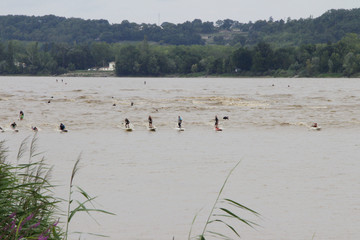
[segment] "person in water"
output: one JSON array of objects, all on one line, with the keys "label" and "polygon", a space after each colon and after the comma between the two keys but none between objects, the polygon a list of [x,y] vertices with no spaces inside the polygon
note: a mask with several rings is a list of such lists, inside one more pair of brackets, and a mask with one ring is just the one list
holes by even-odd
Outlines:
[{"label": "person in water", "polygon": [[148,120],[149,124],[149,128],[153,128],[152,122],[152,118],[149,114]]},{"label": "person in water", "polygon": [[181,128],[182,120],[181,116],[178,116],[178,127]]},{"label": "person in water", "polygon": [[126,117],[125,119],[125,128],[129,128],[130,126],[130,122]]},{"label": "person in water", "polygon": [[38,131],[38,128],[35,126],[36,127],[32,127],[32,130],[36,132]]},{"label": "person in water", "polygon": [[62,123],[60,123],[59,129],[62,131],[66,130],[65,129],[65,125]]},{"label": "person in water", "polygon": [[218,125],[219,121],[217,115],[215,117],[215,128],[218,129]]},{"label": "person in water", "polygon": [[20,120],[23,120],[24,116],[24,115],[23,111],[20,111],[19,116]]},{"label": "person in water", "polygon": [[17,125],[14,121],[10,126],[11,126],[12,129],[15,129]]},{"label": "person in water", "polygon": [[313,123],[311,127],[317,128],[318,127],[317,123]]}]

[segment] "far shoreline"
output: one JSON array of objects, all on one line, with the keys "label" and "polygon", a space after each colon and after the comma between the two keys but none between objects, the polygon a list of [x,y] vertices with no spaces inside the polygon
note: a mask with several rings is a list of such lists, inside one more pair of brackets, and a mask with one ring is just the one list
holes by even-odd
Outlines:
[{"label": "far shoreline", "polygon": [[117,76],[114,71],[95,71],[79,70],[77,71],[73,71],[66,73],[57,75],[43,74],[36,75],[22,74],[18,74],[0,75],[2,77],[10,76],[13,77],[17,76],[30,77],[84,77],[105,78],[109,77],[114,78],[360,78],[360,73],[352,76],[345,76],[342,74],[337,73],[319,74],[312,76],[295,75],[279,74],[270,75],[252,74],[241,74],[237,73],[231,74],[211,74],[201,73],[179,74],[173,74],[154,76],[139,75]]}]

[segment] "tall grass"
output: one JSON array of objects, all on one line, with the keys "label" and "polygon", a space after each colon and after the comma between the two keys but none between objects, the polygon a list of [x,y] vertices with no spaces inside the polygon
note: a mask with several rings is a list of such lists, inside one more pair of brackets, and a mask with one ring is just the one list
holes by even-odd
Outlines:
[{"label": "tall grass", "polygon": [[[259,213],[237,202],[227,198],[221,199],[222,193],[233,171],[237,168],[241,161],[239,161],[230,171],[227,176],[222,186],[212,207],[205,223],[202,233],[195,238],[201,240],[206,240],[207,237],[212,237],[218,239],[233,239],[226,234],[226,233],[210,230],[209,229],[210,226],[216,224],[216,223],[221,224],[227,228],[235,236],[240,238],[240,234],[236,226],[232,225],[232,223],[241,223],[253,228],[253,227],[258,225],[254,222],[243,218],[237,212],[243,210],[247,213],[254,216],[259,217],[260,215]],[[188,238],[190,240],[191,236],[192,229],[198,214],[196,214],[192,222]],[[236,213],[234,210],[231,209],[236,209]],[[228,222],[231,221],[231,223]]]},{"label": "tall grass", "polygon": [[[54,197],[52,191],[55,186],[50,184],[49,180],[52,169],[45,163],[44,158],[38,155],[42,154],[37,152],[37,138],[35,133],[28,147],[28,138],[21,142],[18,152],[15,167],[7,161],[7,152],[4,141],[0,142],[0,240],[4,239],[15,240],[26,239],[51,240],[68,239],[69,231],[69,224],[74,215],[83,211],[89,213],[95,211],[109,214],[113,214],[100,209],[86,207],[88,203],[92,204],[95,198],[90,196],[81,188],[77,186],[77,190],[85,199],[82,203],[73,198],[73,181],[77,171],[80,159],[80,156],[75,164],[71,175],[68,200],[64,200]],[[68,206],[65,223],[65,231],[58,225],[60,217],[63,215],[57,206],[64,201]],[[26,156],[28,154],[25,164],[21,162]],[[77,203],[77,207],[71,208],[75,202]]]},{"label": "tall grass", "polygon": [[[51,168],[44,163],[44,158],[33,162],[33,158],[37,155],[36,148],[37,139],[35,135],[31,142],[29,151],[27,151],[27,139],[21,143],[17,156],[17,163],[14,167],[6,161],[7,157],[7,151],[4,142],[0,142],[0,239],[60,239],[63,234],[59,226],[57,226],[58,221],[57,212],[57,205],[60,201],[54,197],[51,191],[54,186],[49,183]],[[26,163],[20,163],[27,153],[30,153]]]},{"label": "tall grass", "polygon": [[[100,209],[95,208],[93,202],[96,198],[97,197],[92,197],[80,187],[76,186],[76,191],[82,195],[85,199],[81,202],[77,200],[75,200],[75,201],[77,205],[76,207],[72,208],[74,202],[73,195],[74,192],[73,187],[74,187],[73,182],[77,172],[78,172],[79,168],[79,164],[81,157],[79,156],[73,168],[70,180],[69,191],[67,205],[68,205],[67,212],[66,224],[65,235],[65,240],[69,239],[68,238],[69,225],[72,219],[77,213],[81,212],[85,212],[91,216],[89,212],[99,212],[107,214],[114,215],[113,213]],[[91,233],[93,234],[91,235],[96,235],[98,236],[105,237],[105,236]],[[91,204],[91,208],[90,208],[86,205]]]}]

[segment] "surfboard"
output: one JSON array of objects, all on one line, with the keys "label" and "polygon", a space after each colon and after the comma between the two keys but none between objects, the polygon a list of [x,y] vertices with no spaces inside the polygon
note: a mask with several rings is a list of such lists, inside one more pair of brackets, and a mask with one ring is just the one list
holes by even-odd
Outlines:
[{"label": "surfboard", "polygon": [[310,127],[310,130],[319,131],[321,130],[321,127],[319,126],[315,127]]},{"label": "surfboard", "polygon": [[133,131],[133,128],[129,127],[130,128],[122,128],[126,131],[129,132]]},{"label": "surfboard", "polygon": [[150,131],[156,131],[156,127],[154,125],[153,127],[149,127],[147,128],[149,132]]},{"label": "surfboard", "polygon": [[175,128],[177,131],[185,131],[185,128],[177,128],[179,127]]},{"label": "surfboard", "polygon": [[215,128],[215,131],[223,131],[223,129],[221,128]]}]

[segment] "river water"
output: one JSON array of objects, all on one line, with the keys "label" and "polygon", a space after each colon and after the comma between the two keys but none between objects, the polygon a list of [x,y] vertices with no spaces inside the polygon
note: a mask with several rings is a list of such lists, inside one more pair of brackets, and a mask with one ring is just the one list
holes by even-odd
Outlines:
[{"label": "river water", "polygon": [[[360,220],[360,140],[358,136],[360,128],[360,81],[356,79],[261,79],[203,78],[187,79],[169,78],[76,78],[42,77],[1,77],[0,101],[1,113],[0,124],[6,131],[0,134],[0,140],[5,140],[9,150],[9,159],[14,160],[21,141],[32,134],[31,126],[37,126],[40,130],[37,135],[39,151],[43,151],[48,163],[54,166],[52,177],[54,183],[59,185],[54,194],[66,199],[72,166],[81,153],[81,168],[74,182],[96,198],[97,207],[113,212],[116,216],[93,214],[99,225],[85,214],[76,215],[71,224],[71,232],[83,232],[80,239],[100,239],[89,232],[106,235],[111,239],[154,239],[158,240],[187,239],[193,218],[197,216],[192,232],[192,237],[201,233],[208,214],[227,175],[237,162],[242,161],[230,178],[221,197],[232,199],[259,212],[261,217],[250,216],[245,212],[238,212],[240,216],[248,218],[260,225],[253,229],[241,224],[234,224],[243,239],[296,239],[360,239],[358,224]],[[235,237],[224,226],[215,224],[209,226],[209,231],[217,231]],[[134,132],[125,132],[121,127],[126,116],[134,126]],[[182,115],[185,132],[176,132],[177,115]],[[150,114],[157,129],[156,133],[147,131],[146,125]],[[222,132],[214,132],[213,127],[215,114],[219,116]],[[69,133],[59,133],[57,129],[61,121],[66,125]],[[315,121],[322,127],[321,131],[315,131],[308,128]],[[18,125],[19,132],[15,133],[8,127],[14,120]],[[25,112],[24,120],[18,121],[20,109]],[[70,238],[77,239],[79,235],[74,233]],[[222,116],[228,116],[230,120],[223,120]]]}]

